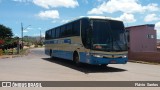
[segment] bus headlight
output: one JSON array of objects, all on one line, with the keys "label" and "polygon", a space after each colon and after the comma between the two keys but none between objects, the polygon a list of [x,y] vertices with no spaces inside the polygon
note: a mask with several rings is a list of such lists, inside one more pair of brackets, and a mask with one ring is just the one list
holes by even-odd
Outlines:
[{"label": "bus headlight", "polygon": [[101,55],[96,55],[96,54],[92,56],[99,58],[103,58],[103,56]]},{"label": "bus headlight", "polygon": [[127,55],[123,55],[122,58],[127,58]]}]

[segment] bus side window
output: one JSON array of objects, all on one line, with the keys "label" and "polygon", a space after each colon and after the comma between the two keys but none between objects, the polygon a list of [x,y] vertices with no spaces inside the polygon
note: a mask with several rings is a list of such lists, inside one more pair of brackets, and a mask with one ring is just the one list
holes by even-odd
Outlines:
[{"label": "bus side window", "polygon": [[76,21],[73,23],[73,35],[75,36],[79,36],[80,34],[80,20]]},{"label": "bus side window", "polygon": [[50,29],[48,32],[48,37],[49,35],[48,39],[52,39],[52,31]]},{"label": "bus side window", "polygon": [[70,22],[67,26],[67,29],[66,33],[67,35],[65,36],[72,36],[72,32],[73,28],[72,30],[72,24]]},{"label": "bus side window", "polygon": [[63,37],[61,38],[65,37],[65,34],[66,26],[65,25],[61,27],[60,37]]},{"label": "bus side window", "polygon": [[45,34],[45,39],[48,40],[49,39],[48,36],[49,38],[48,32],[48,30]]},{"label": "bus side window", "polygon": [[91,27],[88,19],[82,19],[81,22],[81,31],[82,41],[83,45],[87,48],[90,48],[91,44]]},{"label": "bus side window", "polygon": [[56,38],[55,37],[55,29],[52,29],[52,39]]},{"label": "bus side window", "polygon": [[60,28],[56,28],[56,38],[59,38],[60,30]]}]

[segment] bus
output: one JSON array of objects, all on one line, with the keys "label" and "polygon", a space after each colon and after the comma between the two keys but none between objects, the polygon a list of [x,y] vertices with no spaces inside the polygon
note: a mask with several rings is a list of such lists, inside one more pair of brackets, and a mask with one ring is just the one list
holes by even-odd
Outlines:
[{"label": "bus", "polygon": [[105,66],[109,64],[126,64],[128,60],[127,41],[126,39],[124,26],[123,22],[115,19],[104,17],[93,17],[89,16],[91,17],[82,17],[78,19],[69,22],[57,27],[51,29],[46,31],[45,34],[45,54],[49,55],[52,59],[54,57],[61,58],[67,60],[71,60],[75,62],[76,64],[85,63],[95,65],[100,65]]}]

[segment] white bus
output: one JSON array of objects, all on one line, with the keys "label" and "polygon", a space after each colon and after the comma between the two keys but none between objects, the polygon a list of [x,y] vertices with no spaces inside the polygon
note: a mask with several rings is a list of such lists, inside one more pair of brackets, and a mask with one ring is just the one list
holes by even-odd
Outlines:
[{"label": "white bus", "polygon": [[65,24],[51,29],[46,31],[45,40],[45,54],[49,55],[51,58],[56,57],[74,61],[76,64],[83,63],[91,64],[96,65],[101,65],[105,66],[109,64],[126,64],[128,60],[127,54],[128,55],[126,38],[125,33],[124,25],[122,21],[104,17],[83,17],[69,22]]}]

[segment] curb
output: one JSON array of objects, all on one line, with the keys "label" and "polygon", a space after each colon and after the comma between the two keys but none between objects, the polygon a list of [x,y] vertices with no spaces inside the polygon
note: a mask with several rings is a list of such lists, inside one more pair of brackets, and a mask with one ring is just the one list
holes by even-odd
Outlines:
[{"label": "curb", "polygon": [[150,62],[142,61],[138,60],[140,61],[132,60],[127,61],[130,62],[143,64],[147,64],[154,65],[160,65],[160,63],[156,62]]},{"label": "curb", "polygon": [[0,57],[0,59],[2,59],[13,58],[26,56],[30,53],[30,50],[29,49],[27,50],[26,51],[24,54],[14,55],[4,55]]},{"label": "curb", "polygon": [[22,57],[22,55],[12,55],[8,56],[4,56],[0,57],[0,59],[4,59],[11,58]]}]

